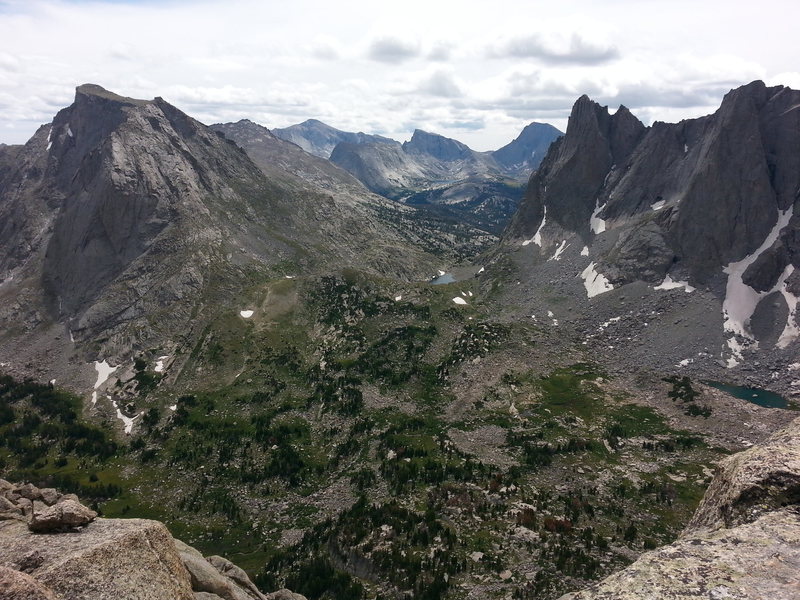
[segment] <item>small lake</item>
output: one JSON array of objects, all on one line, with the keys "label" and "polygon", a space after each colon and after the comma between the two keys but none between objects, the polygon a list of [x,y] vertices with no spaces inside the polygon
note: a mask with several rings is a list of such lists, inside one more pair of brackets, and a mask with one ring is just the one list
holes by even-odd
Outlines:
[{"label": "small lake", "polygon": [[767,408],[787,408],[788,404],[786,399],[779,395],[763,389],[732,385],[714,381],[703,381],[703,383],[710,386],[727,393],[735,397],[755,404]]},{"label": "small lake", "polygon": [[429,282],[433,285],[439,285],[453,283],[457,281],[452,273],[446,273],[437,277],[436,277]]}]

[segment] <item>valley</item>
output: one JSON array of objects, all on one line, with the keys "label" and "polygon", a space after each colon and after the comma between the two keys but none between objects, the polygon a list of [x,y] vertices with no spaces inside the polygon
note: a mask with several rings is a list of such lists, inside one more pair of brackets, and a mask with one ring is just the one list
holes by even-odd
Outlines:
[{"label": "valley", "polygon": [[[408,143],[336,130],[316,120],[278,132],[246,120],[207,127],[160,99],[135,101],[89,85],[24,147],[0,148],[0,321],[0,476],[76,493],[103,516],[160,519],[173,534],[206,554],[222,554],[246,570],[262,591],[286,587],[310,599],[558,598],[619,571],[643,554],[675,541],[690,521],[721,459],[763,441],[797,417],[796,229],[798,91],[756,82],[729,93],[717,114],[648,128],[623,107],[613,114],[584,96],[575,103],[566,134],[547,129],[549,150],[509,148],[478,154],[459,142],[418,130]],[[759,406],[704,381],[769,389],[785,401],[784,407]],[[529,126],[515,142],[532,144]],[[700,218],[714,205],[718,219]]]}]

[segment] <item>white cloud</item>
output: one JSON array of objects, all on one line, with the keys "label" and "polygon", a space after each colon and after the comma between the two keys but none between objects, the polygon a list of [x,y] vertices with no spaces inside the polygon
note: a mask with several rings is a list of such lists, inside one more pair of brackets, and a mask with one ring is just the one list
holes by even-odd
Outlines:
[{"label": "white cloud", "polygon": [[417,88],[419,92],[444,98],[456,98],[461,97],[463,93],[452,74],[443,70],[437,70],[425,79]]},{"label": "white cloud", "polygon": [[[0,91],[0,142],[21,143],[72,100],[75,85],[91,81],[124,95],[145,98],[160,96],[207,123],[247,117],[274,128],[316,117],[342,129],[381,133],[403,140],[416,127],[451,135],[482,151],[510,142],[529,121],[544,120],[563,129],[574,100],[583,93],[613,108],[624,102],[645,122],[693,117],[714,110],[727,90],[760,77],[769,83],[800,87],[794,29],[800,18],[800,4],[793,0],[775,0],[769,11],[733,11],[721,0],[698,3],[685,0],[615,0],[614,7],[588,0],[541,7],[526,0],[506,0],[501,6],[476,0],[406,0],[402,3],[299,0],[289,3],[267,3],[257,0],[129,2],[54,0],[0,1]],[[740,44],[748,39],[746,55]]]},{"label": "white cloud", "polygon": [[419,46],[415,41],[404,40],[397,37],[389,36],[374,39],[369,45],[367,54],[369,58],[376,61],[394,64],[402,63],[419,55]]},{"label": "white cloud", "polygon": [[606,42],[589,40],[579,33],[573,33],[567,37],[551,33],[534,32],[528,35],[513,37],[498,44],[490,46],[488,53],[491,58],[534,58],[546,63],[561,64],[596,65],[611,61],[619,57],[619,50],[612,44]]}]

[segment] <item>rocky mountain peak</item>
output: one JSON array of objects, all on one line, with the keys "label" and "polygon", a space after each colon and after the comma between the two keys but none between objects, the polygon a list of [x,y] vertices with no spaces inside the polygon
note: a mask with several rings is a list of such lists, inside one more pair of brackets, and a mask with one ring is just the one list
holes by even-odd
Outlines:
[{"label": "rocky mountain peak", "polygon": [[424,131],[420,129],[415,129],[411,139],[403,144],[404,151],[411,154],[426,154],[434,157],[440,160],[449,161],[463,160],[470,157],[472,152],[466,145],[453,139],[445,137],[441,135]]},{"label": "rocky mountain peak", "polygon": [[491,153],[493,158],[505,168],[516,171],[527,178],[532,170],[536,169],[544,158],[551,143],[563,135],[561,131],[551,125],[544,123],[532,122],[525,127],[517,138],[505,146]]},{"label": "rocky mountain peak", "polygon": [[132,106],[141,106],[147,104],[149,101],[125,97],[109,91],[97,84],[86,83],[76,87],[76,93],[75,102],[87,101],[91,99],[97,99]]}]

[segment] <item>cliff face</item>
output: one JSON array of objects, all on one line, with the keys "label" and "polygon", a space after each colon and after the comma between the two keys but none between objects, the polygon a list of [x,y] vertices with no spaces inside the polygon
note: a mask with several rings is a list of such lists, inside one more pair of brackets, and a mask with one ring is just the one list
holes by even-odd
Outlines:
[{"label": "cliff face", "polygon": [[[591,246],[596,236],[613,229],[624,229],[636,236],[643,225],[652,224],[646,236],[666,247],[695,282],[704,283],[719,275],[725,265],[740,260],[757,249],[777,222],[779,211],[790,210],[797,201],[800,187],[800,110],[800,92],[783,87],[767,87],[759,81],[729,92],[715,114],[674,124],[658,123],[646,128],[623,106],[611,116],[608,110],[584,96],[574,104],[566,135],[554,145],[538,171],[531,177],[527,194],[506,235],[509,239],[531,237],[537,230],[547,208],[547,223],[578,235]],[[776,243],[786,245],[797,226],[795,217]],[[780,273],[780,258],[774,258],[768,272],[773,284]],[[617,281],[631,281],[637,275],[618,268]],[[604,258],[611,267],[621,248],[617,247]],[[658,268],[652,277],[664,276],[664,268]],[[648,261],[647,254],[638,253],[639,260]]]},{"label": "cliff face", "polygon": [[[73,495],[63,495],[50,488],[39,489],[29,484],[15,485],[0,479],[0,598],[26,600],[42,599],[51,600],[249,600],[306,600],[301,596],[285,590],[268,595],[262,594],[250,580],[244,571],[222,557],[215,556],[204,558],[199,551],[173,538],[161,522],[141,519],[96,519],[96,513],[79,504]],[[36,520],[49,522],[48,533],[38,532]]]},{"label": "cliff face", "polygon": [[773,436],[766,443],[729,457],[720,464],[714,478],[692,520],[676,542],[644,555],[626,569],[585,590],[564,596],[562,600],[606,600],[719,598],[788,600],[797,598],[800,587],[800,418]]}]

